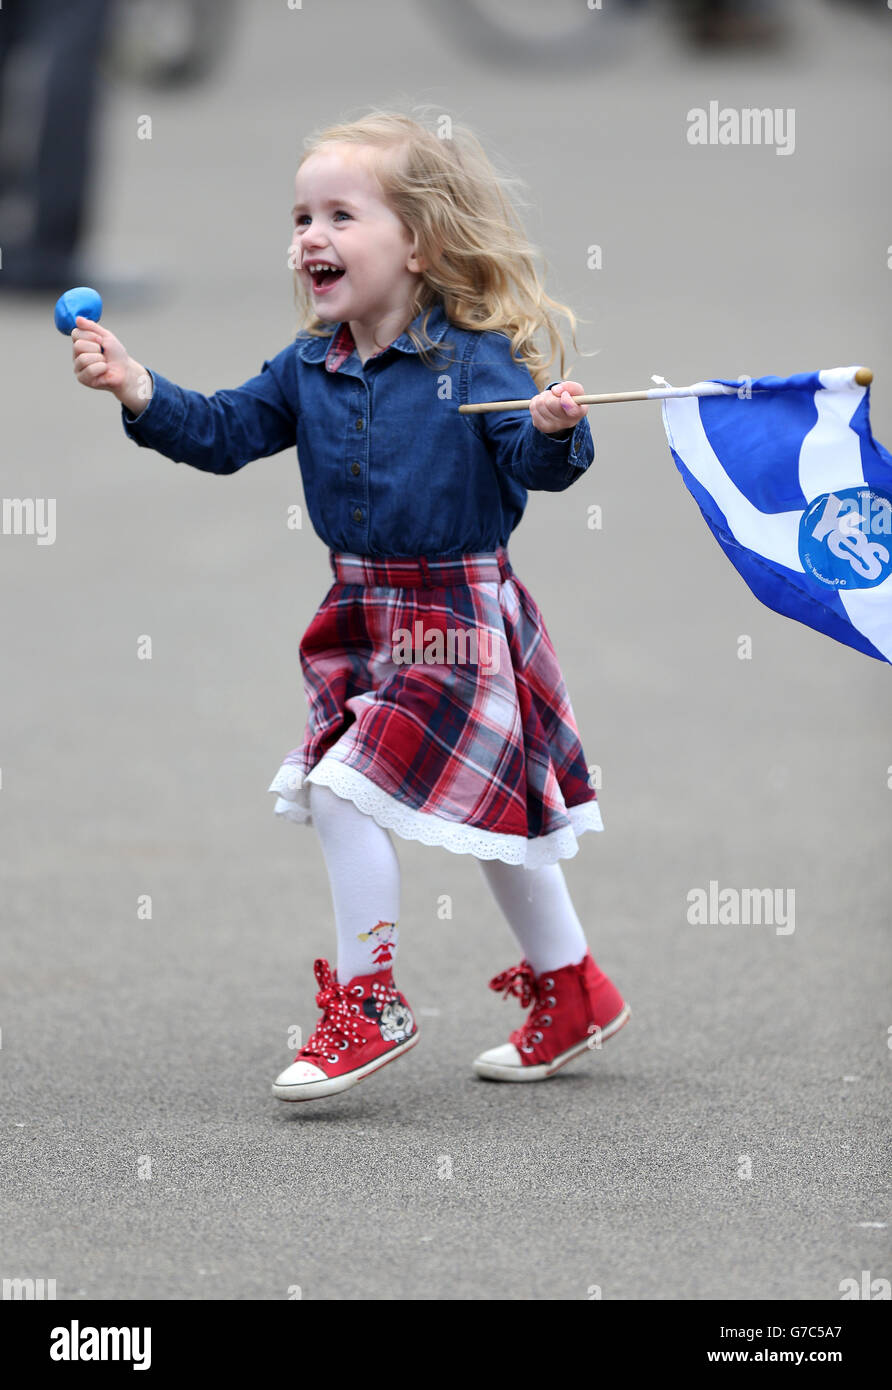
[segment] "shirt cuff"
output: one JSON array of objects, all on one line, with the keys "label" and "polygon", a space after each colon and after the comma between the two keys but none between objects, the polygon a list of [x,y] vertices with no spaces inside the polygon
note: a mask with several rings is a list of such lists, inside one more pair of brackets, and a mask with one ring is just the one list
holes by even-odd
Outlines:
[{"label": "shirt cuff", "polygon": [[[570,427],[565,431],[549,434],[539,430],[530,422],[534,437],[533,450],[543,462],[557,463],[563,460],[567,464],[566,479],[571,480],[587,469],[591,460],[589,456],[589,448],[590,432],[587,415],[582,415],[574,427]],[[558,382],[553,382],[543,389],[548,389]]]},{"label": "shirt cuff", "polygon": [[121,403],[121,417],[124,430],[128,437],[138,444],[151,447],[153,439],[162,435],[167,436],[178,431],[184,420],[184,407],[174,384],[160,374],[146,368],[153,384],[152,394],[139,415],[134,415]]}]

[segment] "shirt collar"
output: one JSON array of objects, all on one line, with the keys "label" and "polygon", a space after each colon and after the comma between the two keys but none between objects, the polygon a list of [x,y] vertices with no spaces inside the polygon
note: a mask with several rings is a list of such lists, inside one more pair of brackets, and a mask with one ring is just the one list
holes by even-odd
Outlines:
[{"label": "shirt collar", "polygon": [[[349,328],[349,321],[341,321],[334,326],[330,334],[323,336],[297,336],[295,349],[305,362],[319,362],[325,360],[330,348],[352,341],[352,333]],[[426,332],[432,341],[439,343],[447,331],[449,324],[442,301],[438,299],[431,308]],[[428,311],[427,307],[420,311],[405,330],[387,346],[408,353],[417,353],[418,349],[408,336],[408,328],[412,328],[420,334],[422,323]]]}]

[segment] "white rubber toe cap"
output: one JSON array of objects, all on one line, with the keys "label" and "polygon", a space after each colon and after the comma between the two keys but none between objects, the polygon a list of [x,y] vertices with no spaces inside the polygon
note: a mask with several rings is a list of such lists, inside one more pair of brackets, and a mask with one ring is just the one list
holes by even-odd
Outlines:
[{"label": "white rubber toe cap", "polygon": [[276,1078],[275,1086],[281,1087],[302,1085],[328,1079],[326,1075],[320,1068],[306,1061],[301,1061],[293,1063]]},{"label": "white rubber toe cap", "polygon": [[480,1055],[476,1060],[481,1063],[499,1066],[513,1066],[522,1067],[523,1063],[517,1048],[510,1042],[488,1050]]}]

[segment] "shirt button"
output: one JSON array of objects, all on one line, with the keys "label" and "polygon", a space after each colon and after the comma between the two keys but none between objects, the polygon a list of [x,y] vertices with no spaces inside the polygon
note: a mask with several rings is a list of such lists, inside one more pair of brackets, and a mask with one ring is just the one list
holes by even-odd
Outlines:
[{"label": "shirt button", "polygon": [[351,465],[351,471],[353,475],[358,475],[360,472],[360,464],[355,460]]},{"label": "shirt button", "polygon": [[355,422],[355,426],[357,430],[362,430],[364,425],[363,417],[358,417]]},{"label": "shirt button", "polygon": [[363,514],[361,508],[355,508],[352,515],[354,520],[358,522],[362,519]]}]

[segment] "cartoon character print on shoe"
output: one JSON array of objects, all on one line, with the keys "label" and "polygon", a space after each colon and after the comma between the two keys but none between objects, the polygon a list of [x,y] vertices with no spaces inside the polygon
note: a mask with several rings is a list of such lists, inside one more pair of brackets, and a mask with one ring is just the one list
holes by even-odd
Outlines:
[{"label": "cartoon character print on shoe", "polygon": [[384,982],[374,981],[371,986],[371,992],[363,1001],[363,1014],[377,1023],[382,1037],[386,1041],[396,1043],[403,1042],[415,1032],[415,1020],[406,1002],[392,984],[388,987]]}]

